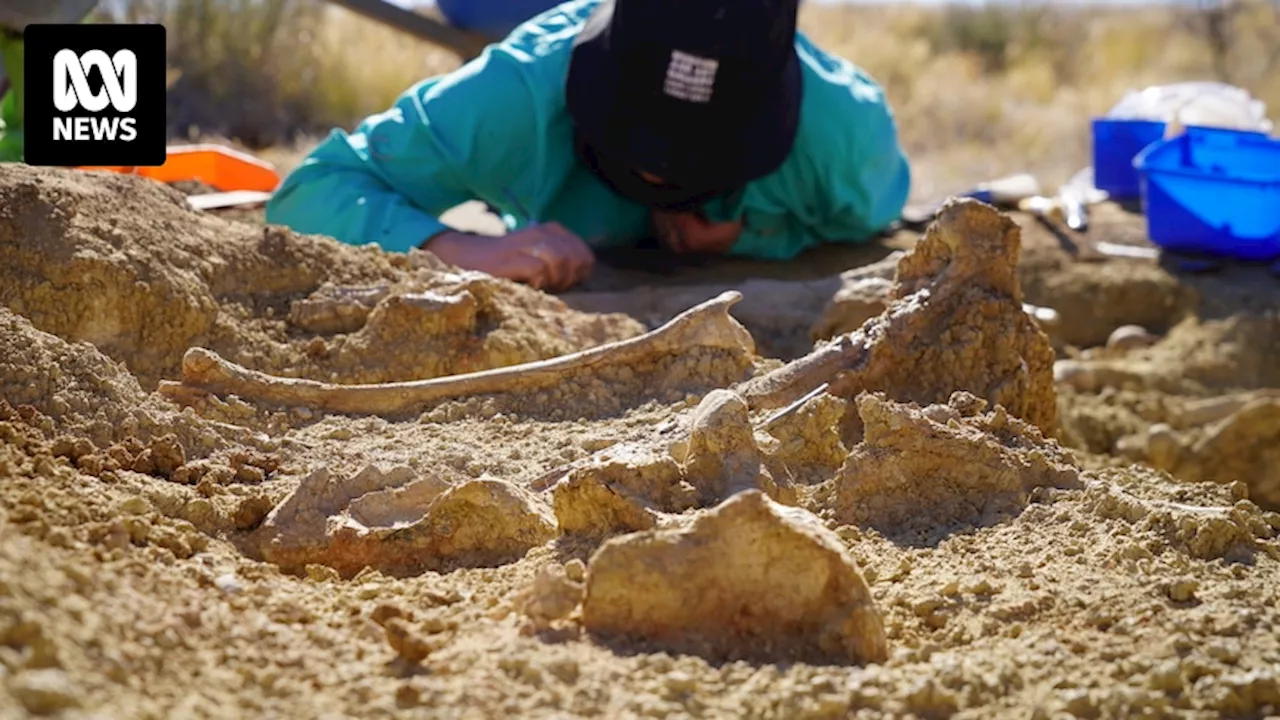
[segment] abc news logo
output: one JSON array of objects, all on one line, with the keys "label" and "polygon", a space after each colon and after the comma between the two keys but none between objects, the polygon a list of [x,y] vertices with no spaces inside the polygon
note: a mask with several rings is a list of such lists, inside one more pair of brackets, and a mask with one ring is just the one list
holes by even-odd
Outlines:
[{"label": "abc news logo", "polygon": [[165,71],[165,31],[162,25],[29,25],[25,31],[26,117],[24,157],[27,164],[68,166],[101,165],[149,166],[164,163],[166,144]]},{"label": "abc news logo", "polygon": [[[63,49],[54,56],[54,72],[53,100],[55,107],[60,113],[71,113],[79,108],[92,113],[99,113],[110,105],[117,113],[126,114],[132,112],[137,105],[137,61],[135,53],[129,50],[120,50],[110,57],[102,50],[92,50],[80,55],[69,49]],[[106,117],[79,115],[54,118],[54,140],[98,140],[131,142],[137,138],[135,117]],[[92,91],[86,69],[97,69],[102,78],[102,90],[96,93]]]}]

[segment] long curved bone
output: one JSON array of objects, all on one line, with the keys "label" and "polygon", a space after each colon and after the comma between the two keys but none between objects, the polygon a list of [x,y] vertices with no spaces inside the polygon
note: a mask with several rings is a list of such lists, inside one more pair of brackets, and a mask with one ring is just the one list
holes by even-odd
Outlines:
[{"label": "long curved bone", "polygon": [[189,349],[183,357],[182,382],[162,381],[159,391],[180,401],[200,392],[238,396],[245,400],[285,406],[301,406],[324,411],[353,414],[392,415],[407,412],[428,403],[466,396],[531,390],[563,382],[567,372],[609,366],[627,366],[699,347],[717,348],[750,354],[756,351],[751,334],[727,312],[743,297],[738,291],[727,291],[682,313],[655,330],[633,338],[542,361],[448,377],[416,381],[358,385],[346,385],[277,376],[255,371],[225,360],[211,350],[197,347]]}]

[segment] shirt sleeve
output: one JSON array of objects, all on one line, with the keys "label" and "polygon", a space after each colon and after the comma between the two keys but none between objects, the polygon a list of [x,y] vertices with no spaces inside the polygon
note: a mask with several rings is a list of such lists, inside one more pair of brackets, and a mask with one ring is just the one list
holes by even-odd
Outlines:
[{"label": "shirt sleeve", "polygon": [[406,90],[388,110],[368,117],[350,132],[335,130],[283,180],[266,207],[267,222],[286,225],[299,232],[321,234],[355,245],[374,243],[388,251],[405,252],[447,228],[438,216],[469,199],[496,197],[519,169],[533,167],[538,146],[535,108],[518,58],[494,45],[479,58],[447,76],[425,80]]},{"label": "shirt sleeve", "polygon": [[822,93],[809,120],[789,159],[779,171],[749,190],[741,212],[745,231],[729,253],[736,256],[786,260],[821,244],[866,242],[898,220],[909,195],[912,174],[897,131],[896,121],[881,90],[860,72],[850,68],[813,91]]},{"label": "shirt sleeve", "polygon": [[821,171],[824,178],[822,200],[813,232],[826,242],[860,243],[866,241],[899,219],[910,192],[911,174],[909,162],[900,142],[894,116],[882,96],[878,102],[862,104],[853,132],[846,135],[845,152],[824,156]]}]

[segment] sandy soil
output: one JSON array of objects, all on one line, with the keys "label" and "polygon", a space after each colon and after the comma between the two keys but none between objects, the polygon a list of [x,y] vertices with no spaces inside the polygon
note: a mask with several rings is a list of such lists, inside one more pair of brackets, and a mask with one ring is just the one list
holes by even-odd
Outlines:
[{"label": "sandy soil", "polygon": [[[1032,219],[959,206],[922,240],[906,233],[866,248],[829,248],[784,268],[744,262],[682,268],[655,252],[627,270],[603,266],[589,285],[560,298],[444,266],[424,252],[402,257],[187,210],[178,191],[130,178],[7,166],[0,168],[0,716],[88,718],[255,717],[1266,717],[1280,713],[1280,317],[1280,282],[1264,268],[1232,267],[1198,275],[1158,262],[1087,259],[1090,239],[1141,245],[1141,220],[1113,207],[1100,208],[1088,237],[1054,235]],[[727,289],[743,294],[709,338],[681,349],[577,365],[550,384],[521,374],[506,390],[433,401],[383,417],[253,399],[266,383],[287,398],[300,378],[321,383],[324,403],[345,392],[330,385],[457,377],[629,341]],[[195,346],[254,372],[243,396],[201,389],[186,351]],[[814,384],[812,370],[839,367],[830,388],[772,423],[765,419]],[[1056,309],[1056,322],[1036,324],[1022,303]]]}]

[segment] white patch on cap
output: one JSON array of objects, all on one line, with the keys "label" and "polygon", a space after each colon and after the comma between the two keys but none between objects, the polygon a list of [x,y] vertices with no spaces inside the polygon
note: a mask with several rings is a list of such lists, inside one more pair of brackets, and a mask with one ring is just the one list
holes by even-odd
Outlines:
[{"label": "white patch on cap", "polygon": [[712,97],[718,65],[718,60],[699,57],[677,50],[672,52],[664,84],[665,95],[689,102],[704,103],[709,102]]}]

